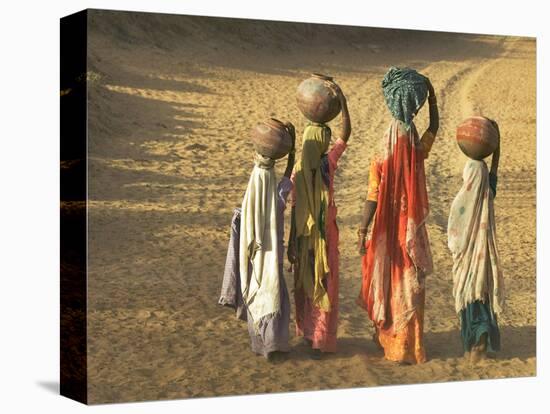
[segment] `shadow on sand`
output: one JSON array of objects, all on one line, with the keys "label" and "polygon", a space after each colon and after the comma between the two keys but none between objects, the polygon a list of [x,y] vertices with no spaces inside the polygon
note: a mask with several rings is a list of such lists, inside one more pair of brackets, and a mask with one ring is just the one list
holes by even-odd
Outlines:
[{"label": "shadow on sand", "polygon": [[[499,360],[518,358],[524,360],[536,356],[536,326],[530,326],[516,327],[512,326],[501,326],[501,349],[495,357]],[[459,330],[452,330],[443,332],[425,332],[425,346],[428,359],[439,359],[443,360],[461,358],[464,353],[461,343]],[[383,358],[384,354],[382,350],[375,345],[373,341],[367,338],[347,337],[338,338],[338,352],[323,354],[323,359],[346,359],[356,356],[361,356],[377,358]],[[301,340],[300,343],[293,347],[288,355],[287,360],[311,360],[310,348]]]},{"label": "shadow on sand", "polygon": [[[501,340],[501,349],[496,356],[497,359],[509,359],[518,358],[523,360],[536,356],[536,326],[523,326],[519,327],[513,326],[500,326]],[[425,332],[425,341],[426,351],[429,359],[442,359],[459,358],[463,356],[464,352],[461,345],[460,332],[456,330],[441,332]]]}]

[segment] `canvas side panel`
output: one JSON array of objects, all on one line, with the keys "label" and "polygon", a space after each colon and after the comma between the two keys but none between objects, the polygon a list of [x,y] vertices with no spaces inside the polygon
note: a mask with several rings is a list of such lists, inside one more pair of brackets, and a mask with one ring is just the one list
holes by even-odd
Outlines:
[{"label": "canvas side panel", "polygon": [[86,78],[87,58],[87,11],[81,12],[62,18],[60,22],[60,135],[60,250],[61,254],[60,261],[60,322],[60,391],[62,395],[87,404],[87,227],[87,96]]}]

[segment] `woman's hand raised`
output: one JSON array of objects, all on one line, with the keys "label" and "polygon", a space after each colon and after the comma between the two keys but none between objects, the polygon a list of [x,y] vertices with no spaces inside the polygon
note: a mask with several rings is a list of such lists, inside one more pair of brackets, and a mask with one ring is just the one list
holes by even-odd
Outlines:
[{"label": "woman's hand raised", "polygon": [[435,96],[435,91],[433,86],[429,78],[426,77],[426,82],[428,90],[428,95],[431,96]]},{"label": "woman's hand raised", "polygon": [[325,85],[330,89],[341,102],[345,102],[346,98],[341,89],[335,82],[329,81],[325,81]]}]

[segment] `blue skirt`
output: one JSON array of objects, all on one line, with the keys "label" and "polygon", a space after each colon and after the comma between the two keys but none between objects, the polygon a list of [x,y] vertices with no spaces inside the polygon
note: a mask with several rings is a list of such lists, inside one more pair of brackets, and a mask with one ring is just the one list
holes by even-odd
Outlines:
[{"label": "blue skirt", "polygon": [[492,312],[488,303],[484,303],[480,301],[476,301],[471,303],[464,309],[460,312],[461,328],[461,334],[464,351],[470,352],[472,347],[478,344],[482,335],[487,332],[487,352],[495,352],[500,350],[500,334],[497,322],[496,315]]}]

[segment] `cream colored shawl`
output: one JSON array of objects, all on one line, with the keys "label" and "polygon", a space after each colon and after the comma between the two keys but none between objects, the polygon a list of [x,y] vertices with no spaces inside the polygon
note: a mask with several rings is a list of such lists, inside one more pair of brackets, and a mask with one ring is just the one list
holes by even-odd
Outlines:
[{"label": "cream colored shawl", "polygon": [[455,300],[455,309],[457,313],[474,301],[489,302],[494,312],[498,314],[503,310],[504,302],[504,289],[503,276],[500,264],[496,238],[496,231],[493,202],[494,197],[489,185],[489,174],[488,169],[484,161],[469,160],[465,166],[463,174],[464,183],[452,204],[448,224],[448,245],[453,257],[453,293]]},{"label": "cream colored shawl", "polygon": [[240,264],[241,286],[243,298],[253,320],[256,330],[263,319],[280,313],[279,259],[277,249],[278,244],[276,208],[277,184],[273,160],[256,154],[255,163],[242,204],[240,232]]}]

